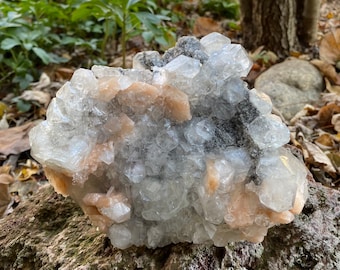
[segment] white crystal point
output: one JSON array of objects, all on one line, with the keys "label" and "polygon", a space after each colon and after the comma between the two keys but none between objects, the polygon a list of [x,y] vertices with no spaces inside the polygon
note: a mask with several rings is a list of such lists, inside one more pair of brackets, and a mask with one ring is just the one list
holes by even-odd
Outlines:
[{"label": "white crystal point", "polygon": [[207,141],[212,139],[214,135],[215,131],[215,127],[213,123],[208,119],[207,119],[196,122],[192,122],[191,125],[187,127],[185,132],[184,135],[188,142],[193,145],[198,144],[202,144]]},{"label": "white crystal point", "polygon": [[94,94],[98,91],[97,80],[94,75],[92,71],[85,69],[81,68],[77,70],[76,70],[73,75],[70,82],[71,87],[72,87],[76,89],[86,95],[92,93],[90,94]]},{"label": "white crystal point", "polygon": [[[34,158],[40,162],[46,164],[55,168],[62,168],[68,171],[73,173],[78,172],[82,170],[82,162],[85,157],[89,155],[91,148],[92,143],[90,141],[87,137],[80,135],[78,136],[68,137],[67,134],[58,134],[51,132],[46,122],[36,128],[30,131],[30,136],[33,138],[39,138],[39,140],[31,140],[31,145],[32,149],[33,149],[31,153]],[[61,139],[62,136],[69,139],[65,142],[62,141],[65,139]],[[52,140],[51,142],[51,138],[53,138],[57,141]],[[40,142],[37,145],[36,142]],[[43,147],[46,150],[42,150]]]},{"label": "white crystal point", "polygon": [[112,220],[117,223],[121,223],[130,219],[131,213],[131,207],[127,204],[123,202],[113,202],[111,207],[103,207],[99,209],[99,213],[100,212],[111,219]]},{"label": "white crystal point", "polygon": [[215,82],[222,79],[227,79],[231,77],[246,77],[252,67],[252,63],[248,56],[246,51],[241,45],[237,44],[230,44],[210,56],[207,62],[203,64],[202,69],[203,74],[199,74],[199,76],[204,76],[210,80],[211,82]]},{"label": "white crystal point", "polygon": [[261,184],[257,186],[253,185],[253,188],[257,193],[262,204],[276,212],[283,212],[292,209],[296,196],[298,187],[301,182],[305,182],[307,172],[304,167],[298,165],[300,170],[296,170],[297,161],[296,158],[285,149],[281,149],[278,151],[269,152],[261,158],[258,167],[256,171],[258,175],[262,180]]},{"label": "white crystal point", "polygon": [[239,103],[246,98],[247,91],[245,87],[245,82],[238,78],[231,78],[223,83],[220,87],[224,90],[222,93],[222,97],[229,103],[234,106]]},{"label": "white crystal point", "polygon": [[199,73],[201,65],[199,60],[195,59],[182,55],[180,55],[164,66],[163,69],[168,83],[181,90],[187,94],[192,94],[193,90],[191,87],[191,80]]},{"label": "white crystal point", "polygon": [[261,114],[270,114],[272,110],[272,103],[270,97],[266,94],[265,93],[254,88],[255,89],[250,90],[249,93],[249,98],[251,102]]},{"label": "white crystal point", "polygon": [[126,226],[119,224],[115,224],[111,226],[109,230],[109,237],[113,246],[117,247],[121,249],[125,249],[129,247],[133,244],[132,241],[132,236],[131,232]]},{"label": "white crystal point", "polygon": [[145,166],[143,162],[141,161],[137,161],[133,162],[127,163],[127,165],[124,172],[125,174],[131,182],[135,183],[139,183],[144,179],[146,174],[145,170]]},{"label": "white crystal point", "polygon": [[274,115],[264,115],[257,118],[248,125],[248,131],[250,135],[254,141],[261,149],[270,148],[277,148],[289,142],[290,138],[290,133],[288,128],[284,125],[279,117]]},{"label": "white crystal point", "polygon": [[215,52],[220,50],[225,46],[231,43],[231,40],[227,37],[219,33],[215,32],[213,32],[201,38],[200,43],[201,43],[203,47],[205,52],[209,55],[210,55]]}]

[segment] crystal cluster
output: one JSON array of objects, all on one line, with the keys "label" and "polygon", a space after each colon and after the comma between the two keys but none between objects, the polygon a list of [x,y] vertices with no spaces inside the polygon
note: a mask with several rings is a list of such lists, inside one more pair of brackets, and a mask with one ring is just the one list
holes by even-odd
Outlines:
[{"label": "crystal cluster", "polygon": [[33,157],[43,164],[46,175],[57,192],[70,196],[77,201],[96,226],[107,233],[113,245],[119,248],[144,245],[152,248],[180,242],[205,243],[223,246],[232,241],[246,240],[256,242],[262,241],[269,228],[277,224],[291,222],[302,209],[307,196],[306,179],[307,172],[303,164],[283,146],[289,141],[289,129],[271,112],[272,106],[268,97],[254,89],[248,90],[241,77],[246,76],[252,65],[241,45],[232,44],[228,38],[218,33],[212,33],[199,40],[193,37],[184,37],[162,56],[157,52],[141,52],[135,56],[132,70],[94,65],[91,70],[80,69],[75,72],[71,80],[60,89],[48,108],[47,119],[30,131],[30,140]]}]

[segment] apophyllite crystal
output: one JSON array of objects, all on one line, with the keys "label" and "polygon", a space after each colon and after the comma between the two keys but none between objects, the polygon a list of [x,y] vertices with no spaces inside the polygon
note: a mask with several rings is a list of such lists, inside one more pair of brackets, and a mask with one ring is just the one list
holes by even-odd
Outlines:
[{"label": "apophyllite crystal", "polygon": [[210,243],[220,246],[232,241],[247,240],[257,242],[262,241],[269,228],[277,224],[291,222],[302,209],[307,196],[306,179],[307,172],[303,164],[283,146],[289,141],[289,131],[279,118],[271,113],[272,106],[268,97],[254,89],[249,90],[240,77],[246,76],[252,65],[244,49],[239,45],[230,43],[229,38],[214,32],[199,40],[193,37],[182,37],[174,47],[161,56],[158,52],[143,52],[136,55],[133,62],[133,70],[93,65],[92,70],[80,69],[75,72],[71,80],[60,89],[48,108],[47,119],[32,130],[30,136],[33,157],[43,164],[46,175],[57,192],[73,197],[80,205],[96,226],[107,233],[113,245],[125,249],[131,245],[157,247],[179,242]]}]

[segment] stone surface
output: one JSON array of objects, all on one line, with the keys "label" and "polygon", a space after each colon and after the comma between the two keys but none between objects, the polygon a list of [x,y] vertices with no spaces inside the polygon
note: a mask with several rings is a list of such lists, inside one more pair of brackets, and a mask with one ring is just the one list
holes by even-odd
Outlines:
[{"label": "stone surface", "polygon": [[321,91],[324,89],[323,78],[318,69],[308,62],[309,61],[294,59],[290,59],[271,67],[257,78],[255,82],[255,88],[267,94],[271,97],[273,104],[283,115],[288,121],[307,104],[313,104],[319,100]]},{"label": "stone surface", "polygon": [[[29,133],[33,157],[43,164],[46,175],[57,191],[75,199],[97,227],[108,235],[114,246],[123,249],[133,246],[161,247],[171,243],[186,242],[210,244],[223,247],[229,242],[246,240],[260,243],[271,226],[291,222],[302,209],[307,196],[307,171],[304,165],[283,146],[289,141],[289,131],[279,118],[271,114],[271,103],[265,95],[255,90],[250,91],[240,77],[246,76],[252,65],[245,50],[239,44],[230,44],[230,40],[214,32],[200,41],[193,37],[184,37],[162,56],[152,52],[137,54],[134,63],[138,68],[126,70],[94,65],[91,70],[78,69],[70,80],[58,92],[47,110],[47,119]],[[210,47],[215,40],[216,46]]]},{"label": "stone surface", "polygon": [[310,195],[302,212],[293,222],[287,225],[276,226],[271,229],[263,242],[258,244],[246,242],[230,243],[224,248],[218,248],[211,246],[180,243],[159,248],[153,249],[131,247],[125,250],[120,250],[111,246],[110,240],[94,228],[90,222],[73,200],[56,194],[51,187],[43,187],[27,201],[23,202],[8,216],[0,220],[0,269],[9,270],[18,269],[39,269],[43,270],[56,269],[99,269],[108,270],[117,269],[121,270],[140,269],[168,270],[173,269],[206,269],[210,270],[241,269],[340,269],[340,221],[339,208],[340,192],[310,181],[309,186]]}]

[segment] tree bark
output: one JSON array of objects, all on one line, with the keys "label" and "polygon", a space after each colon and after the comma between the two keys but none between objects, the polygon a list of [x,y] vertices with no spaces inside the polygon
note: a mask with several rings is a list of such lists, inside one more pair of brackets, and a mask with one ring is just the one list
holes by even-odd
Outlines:
[{"label": "tree bark", "polygon": [[293,51],[300,51],[314,41],[316,34],[317,26],[317,22],[319,14],[320,0],[240,0],[241,12],[241,18],[243,34],[243,42],[245,47],[249,49],[253,49],[263,45],[268,49],[273,51],[281,57],[287,56]]}]

